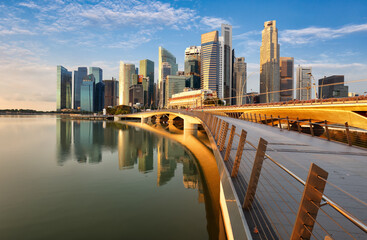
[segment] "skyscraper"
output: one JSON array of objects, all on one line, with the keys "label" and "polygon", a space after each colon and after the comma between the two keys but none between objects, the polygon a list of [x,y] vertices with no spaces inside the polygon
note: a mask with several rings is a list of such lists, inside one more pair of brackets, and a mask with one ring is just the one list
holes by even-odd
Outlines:
[{"label": "skyscraper", "polygon": [[91,112],[94,112],[96,103],[95,100],[95,91],[96,93],[95,86],[95,78],[93,74],[89,74],[83,78],[83,81],[81,87],[81,107],[80,105],[81,111]]},{"label": "skyscraper", "polygon": [[201,87],[200,75],[201,61],[200,53],[201,47],[199,46],[191,46],[185,49],[185,64],[184,68],[186,76],[190,76],[191,78],[190,82],[192,82],[192,88],[196,89],[200,89]]},{"label": "skyscraper", "polygon": [[223,41],[222,53],[223,63],[223,93],[223,97],[227,99],[226,100],[227,104],[231,104],[232,91],[231,90],[233,86],[232,85],[232,26],[227,24],[222,24],[221,27],[221,33]]},{"label": "skyscraper", "polygon": [[269,102],[280,102],[280,92],[279,94],[280,86],[279,58],[279,51],[280,47],[278,43],[278,32],[276,26],[276,21],[268,21],[264,23],[264,29],[262,32],[262,44],[260,48],[260,103]]},{"label": "skyscraper", "polygon": [[186,80],[190,77],[188,76],[181,76],[173,75],[169,75],[166,77],[165,88],[165,101],[164,106],[167,107],[168,103],[168,99],[172,97],[173,94],[179,93],[183,91],[186,85]]},{"label": "skyscraper", "polygon": [[112,78],[112,80],[103,80],[103,81],[105,85],[105,99],[104,101],[105,105],[104,107],[106,108],[110,106],[116,106],[117,104],[117,92],[118,92],[116,88],[118,88],[118,84],[116,84],[117,82],[115,78]]},{"label": "skyscraper", "polygon": [[166,83],[167,77],[168,75],[172,75],[172,69],[171,64],[167,62],[163,62],[162,65],[161,69],[162,79],[160,88],[159,93],[159,102],[158,106],[162,108],[165,106],[166,100]]},{"label": "skyscraper", "polygon": [[78,71],[74,71],[74,107],[72,108],[76,109],[80,108],[80,91],[82,82],[84,77],[88,75],[88,71],[86,67],[78,67]]},{"label": "skyscraper", "polygon": [[58,111],[62,110],[63,109],[71,109],[72,107],[72,72],[70,72],[65,68],[64,67],[59,65],[58,67],[57,65],[57,105],[56,107]]},{"label": "skyscraper", "polygon": [[246,80],[247,76],[247,68],[246,64],[245,59],[244,57],[238,57],[240,58],[235,58],[235,60],[233,70],[233,92],[235,92],[235,97],[232,102],[235,105],[241,105],[245,103],[245,97],[247,90],[247,84]]},{"label": "skyscraper", "polygon": [[[294,96],[294,92],[293,88],[294,84],[294,58],[292,57],[280,57],[280,101],[286,101],[293,100]],[[289,91],[282,91],[288,89],[293,89]]]},{"label": "skyscraper", "polygon": [[218,35],[218,31],[213,31],[201,35],[201,69],[202,85],[202,89],[210,90],[218,92],[218,81],[219,59],[219,50]]},{"label": "skyscraper", "polygon": [[103,82],[103,71],[101,68],[97,67],[90,67],[89,69],[89,73],[94,75],[95,81],[95,89],[96,87],[95,94],[95,107],[94,111],[102,111],[102,110],[104,106],[104,96],[105,86]]},{"label": "skyscraper", "polygon": [[344,86],[344,75],[333,75],[331,76],[322,78],[318,80],[318,95],[320,99],[333,98],[337,98],[348,97],[348,86]]},{"label": "skyscraper", "polygon": [[310,100],[312,93],[311,95],[312,90],[311,86],[312,86],[311,80],[311,76],[312,68],[310,67],[304,67],[298,66],[296,71],[297,71],[296,95],[296,99],[299,100]]},{"label": "skyscraper", "polygon": [[145,78],[149,77],[148,92],[148,97],[147,102],[148,106],[154,105],[154,94],[153,96],[154,90],[154,62],[148,59],[146,59],[140,61],[140,65],[139,74],[143,75]]},{"label": "skyscraper", "polygon": [[[158,80],[158,86],[159,96],[160,98],[163,94],[164,96],[164,88],[163,83],[164,79],[163,74],[163,70],[162,66],[164,62],[165,62],[169,63],[171,67],[171,71],[170,75],[176,75],[178,70],[178,64],[176,64],[176,58],[167,50],[160,46],[159,49],[159,61]],[[160,106],[164,104],[164,99],[159,99]]]},{"label": "skyscraper", "polygon": [[223,97],[224,99],[224,41],[223,36],[219,36],[218,39],[218,44],[219,52],[218,50],[219,55],[218,60],[218,84],[217,89],[218,87],[218,98],[222,99]]},{"label": "skyscraper", "polygon": [[120,61],[119,74],[119,105],[128,105],[129,103],[129,87],[131,86],[132,80],[131,82],[131,77],[135,72],[135,65],[133,64],[126,64],[122,61]]}]

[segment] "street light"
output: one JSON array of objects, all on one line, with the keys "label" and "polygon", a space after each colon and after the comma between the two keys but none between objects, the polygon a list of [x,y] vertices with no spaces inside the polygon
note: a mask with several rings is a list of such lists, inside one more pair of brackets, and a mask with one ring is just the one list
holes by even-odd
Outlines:
[{"label": "street light", "polygon": [[314,81],[313,84],[315,95],[315,99],[317,99],[316,84],[315,78],[314,77],[311,72],[309,72],[305,74],[311,75],[310,76],[311,79],[312,77]]}]

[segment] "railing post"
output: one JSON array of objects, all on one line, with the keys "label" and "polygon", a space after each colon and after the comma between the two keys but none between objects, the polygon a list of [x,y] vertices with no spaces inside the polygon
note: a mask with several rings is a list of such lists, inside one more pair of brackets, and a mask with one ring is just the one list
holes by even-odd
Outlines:
[{"label": "railing post", "polygon": [[243,205],[243,208],[247,210],[251,208],[253,202],[255,197],[257,186],[259,179],[263,162],[267,145],[268,142],[262,138],[260,138],[255,158],[251,174],[250,179],[246,193],[245,198]]},{"label": "railing post", "polygon": [[250,117],[252,123],[253,122],[252,113],[250,113]]},{"label": "railing post", "polygon": [[221,142],[219,146],[219,150],[222,151],[223,151],[227,135],[229,129],[228,126],[229,128],[229,123],[227,122],[225,122],[224,130],[222,135]]},{"label": "railing post", "polygon": [[328,130],[327,120],[323,121],[325,122],[325,128],[326,134],[328,141],[330,141],[329,128]]},{"label": "railing post", "polygon": [[218,146],[219,146],[223,133],[225,125],[225,122],[224,119],[221,123],[220,130],[217,135],[218,136],[217,145]]},{"label": "railing post", "polygon": [[267,124],[267,117],[265,113],[264,116],[265,120],[264,118],[265,121],[266,126]]},{"label": "railing post", "polygon": [[259,114],[259,120],[262,125],[262,121],[261,114]]},{"label": "railing post", "polygon": [[279,114],[278,116],[279,128],[282,129],[281,120]]},{"label": "railing post", "polygon": [[298,132],[301,133],[301,127],[299,122],[299,118],[297,116],[297,124]]},{"label": "railing post", "polygon": [[230,153],[232,146],[235,133],[236,127],[237,126],[232,125],[230,134],[226,150],[224,158],[224,161],[228,161],[230,154]]},{"label": "railing post", "polygon": [[348,122],[345,122],[346,133],[347,137],[348,145],[351,146],[352,146],[352,144],[350,136],[350,132]]},{"label": "railing post", "polygon": [[314,134],[313,125],[310,118],[309,123],[310,131],[313,138]]},{"label": "railing post", "polygon": [[289,132],[290,130],[290,125],[288,115],[287,117],[287,128]]},{"label": "railing post", "polygon": [[297,215],[293,229],[292,234],[290,239],[294,240],[303,239],[310,239],[311,235],[315,222],[322,198],[326,182],[324,180],[328,178],[328,173],[313,163],[312,162],[305,185],[302,198],[299,207]]},{"label": "railing post", "polygon": [[238,172],[240,164],[242,157],[243,149],[246,142],[246,140],[247,132],[243,130],[241,131],[241,135],[240,137],[238,146],[235,159],[232,170],[231,177],[237,177]]},{"label": "railing post", "polygon": [[248,113],[246,113],[246,120],[249,121]]},{"label": "railing post", "polygon": [[208,125],[211,132],[213,132],[214,128],[215,127],[217,118],[215,117],[214,116],[212,123],[209,125]]},{"label": "railing post", "polygon": [[219,121],[215,130],[215,140],[218,140],[219,132],[221,127],[222,119],[219,119]]},{"label": "railing post", "polygon": [[271,119],[272,127],[274,127],[274,124],[272,115],[271,114]]},{"label": "railing post", "polygon": [[255,123],[257,123],[257,121],[256,112],[254,115]]}]

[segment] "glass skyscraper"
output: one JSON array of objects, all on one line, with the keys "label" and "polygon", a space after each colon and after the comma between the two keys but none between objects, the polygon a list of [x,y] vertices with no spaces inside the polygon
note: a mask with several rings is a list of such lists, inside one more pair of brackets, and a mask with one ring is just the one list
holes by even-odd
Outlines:
[{"label": "glass skyscraper", "polygon": [[169,75],[166,77],[165,86],[165,101],[164,106],[167,107],[169,98],[171,98],[173,94],[177,94],[178,93],[183,92],[184,89],[186,85],[186,80],[191,77],[187,76]]},{"label": "glass skyscraper", "polygon": [[105,86],[103,82],[103,71],[101,68],[97,67],[90,67],[89,69],[89,73],[94,75],[95,81],[95,103],[95,107],[94,111],[102,111],[102,110],[104,107],[104,94]]},{"label": "glass skyscraper", "polygon": [[56,109],[59,111],[63,109],[71,109],[72,107],[72,72],[70,72],[65,68],[64,67],[59,65],[57,68],[57,104]]},{"label": "glass skyscraper", "polygon": [[81,111],[92,112],[96,111],[95,110],[95,79],[93,74],[89,74],[88,76],[84,77],[81,87]]},{"label": "glass skyscraper", "polygon": [[[286,101],[293,100],[294,92],[293,88],[294,82],[294,58],[292,57],[280,57],[280,91],[281,89],[280,96],[280,101]],[[284,91],[282,90],[292,89],[289,91]]]},{"label": "glass skyscraper", "polygon": [[147,101],[148,107],[154,104],[154,94],[153,96],[154,90],[154,62],[148,59],[146,59],[140,61],[140,65],[139,74],[144,76],[142,77],[146,78],[149,77],[148,93],[148,97]]},{"label": "glass skyscraper", "polygon": [[76,109],[80,108],[80,91],[82,83],[84,77],[88,75],[88,71],[86,67],[78,67],[78,71],[74,71],[74,109]]},{"label": "glass skyscraper", "polygon": [[185,54],[185,74],[186,76],[190,76],[191,78],[190,82],[192,82],[192,86],[188,86],[194,89],[200,89],[201,87],[200,71],[201,66],[201,62],[200,53],[201,47],[199,46],[191,46],[187,48],[186,47]]},{"label": "glass skyscraper", "polygon": [[210,90],[218,92],[218,86],[219,54],[218,31],[211,31],[213,32],[206,33],[201,35],[201,67],[202,85],[202,89]]},{"label": "glass skyscraper", "polygon": [[227,103],[227,105],[230,105],[232,101],[231,96],[232,98],[232,91],[231,89],[235,87],[232,83],[232,25],[222,24],[221,27],[221,33],[223,41],[222,55],[223,65],[223,70],[222,68],[223,74],[223,96],[225,99]]},{"label": "glass skyscraper", "polygon": [[[171,67],[171,71],[170,75],[176,75],[178,71],[178,64],[176,64],[176,57],[167,50],[160,46],[159,49],[159,61],[158,80],[158,91],[159,91],[158,95],[160,98],[163,94],[164,96],[164,85],[163,83],[165,79],[164,80],[163,73],[163,63],[168,63]],[[164,99],[159,99],[160,106],[162,106],[164,103]]]}]

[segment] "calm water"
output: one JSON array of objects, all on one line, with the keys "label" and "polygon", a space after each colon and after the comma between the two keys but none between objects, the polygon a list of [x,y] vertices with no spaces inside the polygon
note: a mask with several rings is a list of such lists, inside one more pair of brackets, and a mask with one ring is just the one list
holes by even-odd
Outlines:
[{"label": "calm water", "polygon": [[219,209],[210,205],[207,194],[207,184],[201,180],[201,170],[197,161],[190,152],[176,142],[145,130],[125,125],[105,122],[75,121],[60,119],[49,116],[37,116],[35,117],[0,117],[0,239],[198,239],[219,238],[220,224],[211,219],[219,213],[213,213],[211,209]]}]

